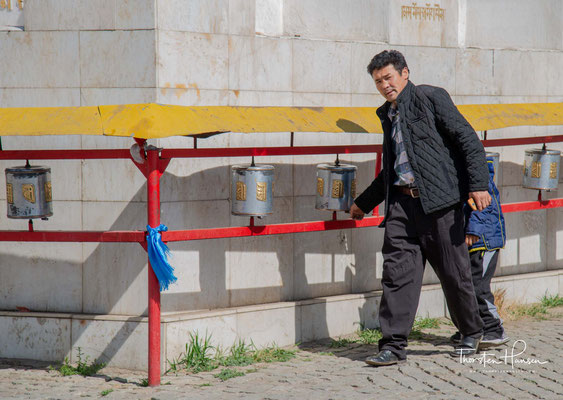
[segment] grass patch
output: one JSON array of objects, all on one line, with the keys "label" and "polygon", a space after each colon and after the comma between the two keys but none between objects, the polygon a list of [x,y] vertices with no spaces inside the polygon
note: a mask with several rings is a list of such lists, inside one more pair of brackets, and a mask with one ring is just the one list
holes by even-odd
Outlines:
[{"label": "grass patch", "polygon": [[190,333],[190,342],[186,344],[186,351],[180,355],[177,359],[168,360],[169,367],[167,373],[172,372],[177,373],[182,370],[194,373],[213,370],[222,367],[247,366],[255,363],[264,362],[268,363],[273,362],[283,362],[291,360],[295,357],[296,350],[281,349],[275,345],[264,349],[257,349],[253,343],[247,345],[243,340],[239,340],[227,351],[223,351],[219,348],[212,345],[210,335],[201,336],[197,333]]},{"label": "grass patch", "polygon": [[253,355],[254,362],[263,362],[267,363],[276,362],[286,362],[296,357],[296,350],[292,350],[284,349],[278,347],[274,345],[274,346],[258,350],[256,349],[254,350]]},{"label": "grass patch", "polygon": [[542,305],[547,308],[552,308],[556,307],[563,306],[563,297],[561,297],[557,294],[558,295],[548,295],[546,291],[546,293],[540,300]]},{"label": "grass patch", "polygon": [[225,381],[236,377],[243,376],[246,374],[244,372],[233,369],[225,368],[219,373],[214,375],[214,377],[218,378],[222,381]]},{"label": "grass patch", "polygon": [[380,339],[382,338],[382,334],[380,330],[381,329],[364,329],[360,328],[357,332],[358,338],[359,336],[359,341],[363,344],[377,344]]},{"label": "grass patch", "polygon": [[414,323],[413,326],[413,330],[431,329],[435,329],[439,328],[440,324],[439,320],[436,318],[431,318],[428,317],[424,318],[416,318]]},{"label": "grass patch", "polygon": [[411,331],[409,335],[409,340],[420,340],[424,339],[426,335],[423,331],[423,329],[436,329],[440,327],[440,321],[436,318],[431,318],[427,317],[425,318],[416,318]]},{"label": "grass patch", "polygon": [[68,357],[64,359],[64,362],[58,370],[63,376],[78,375],[86,376],[90,376],[96,374],[100,370],[105,367],[105,363],[94,363],[96,362],[88,363],[89,356],[84,356],[80,347],[77,347],[78,352],[77,356],[78,360],[76,366],[71,365],[69,361]]},{"label": "grass patch", "polygon": [[344,338],[336,340],[332,340],[329,346],[329,347],[333,348],[337,348],[346,347],[357,342],[358,341],[350,339]]},{"label": "grass patch", "polygon": [[148,379],[145,378],[143,379],[139,382],[139,386],[144,387],[148,387],[149,385]]},{"label": "grass patch", "polygon": [[520,304],[513,301],[511,302],[507,301],[506,296],[506,289],[499,289],[494,292],[495,304],[502,319],[507,320],[515,320],[524,317],[532,317],[538,319],[546,319],[549,315],[549,309],[561,306],[563,306],[563,298],[558,295],[550,295],[546,292],[543,297],[539,298],[539,302],[530,304]]},{"label": "grass patch", "polygon": [[210,383],[204,383],[197,386],[202,387],[209,387],[213,385]]},{"label": "grass patch", "polygon": [[101,397],[105,397],[106,396],[112,392],[113,392],[113,389],[106,389],[108,390],[103,390],[100,394]]},{"label": "grass patch", "polygon": [[321,355],[326,356],[334,356],[334,353],[330,352],[320,352],[317,354]]}]

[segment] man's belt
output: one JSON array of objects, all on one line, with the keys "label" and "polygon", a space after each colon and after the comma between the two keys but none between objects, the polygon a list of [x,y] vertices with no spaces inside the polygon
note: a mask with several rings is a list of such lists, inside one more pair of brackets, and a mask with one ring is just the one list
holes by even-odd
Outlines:
[{"label": "man's belt", "polygon": [[420,196],[419,189],[416,187],[399,186],[395,185],[394,188],[401,193],[412,197],[413,198],[419,198]]}]

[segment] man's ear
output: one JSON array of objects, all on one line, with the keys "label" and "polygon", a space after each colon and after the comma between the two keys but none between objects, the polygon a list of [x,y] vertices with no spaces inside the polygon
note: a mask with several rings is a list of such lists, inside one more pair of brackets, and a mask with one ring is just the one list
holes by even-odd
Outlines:
[{"label": "man's ear", "polygon": [[410,78],[409,77],[409,71],[407,67],[404,67],[401,73],[401,77],[405,78],[406,79]]}]

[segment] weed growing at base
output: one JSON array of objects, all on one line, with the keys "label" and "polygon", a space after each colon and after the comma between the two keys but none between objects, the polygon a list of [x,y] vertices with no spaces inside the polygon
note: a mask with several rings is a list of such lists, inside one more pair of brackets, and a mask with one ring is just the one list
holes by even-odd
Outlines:
[{"label": "weed growing at base", "polygon": [[220,348],[216,347],[211,344],[211,336],[206,333],[203,337],[197,333],[190,333],[190,342],[186,344],[186,350],[176,359],[168,360],[169,367],[167,373],[172,372],[176,373],[183,370],[193,373],[197,373],[216,369],[222,366],[228,367],[245,366],[255,363],[283,362],[288,361],[295,357],[295,350],[282,349],[274,345],[263,349],[259,349],[252,343],[248,346],[244,341],[239,339],[228,351],[224,351]]},{"label": "weed growing at base", "polygon": [[78,352],[77,356],[78,360],[76,366],[71,365],[67,356],[58,371],[64,376],[77,375],[90,376],[96,374],[100,370],[105,367],[105,363],[95,363],[95,362],[88,364],[89,356],[84,357],[82,352],[81,347],[77,347]]}]

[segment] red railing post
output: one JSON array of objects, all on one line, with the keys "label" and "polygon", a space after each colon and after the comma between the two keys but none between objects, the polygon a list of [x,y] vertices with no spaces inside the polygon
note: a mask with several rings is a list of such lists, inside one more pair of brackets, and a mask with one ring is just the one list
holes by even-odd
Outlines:
[{"label": "red railing post", "polygon": [[[149,386],[156,386],[160,385],[160,350],[161,345],[160,334],[160,296],[159,283],[150,263],[149,259],[148,278],[148,316],[149,320],[148,325],[148,382]],[[160,178],[161,174],[158,167],[159,157],[159,151],[155,149],[147,150],[147,198],[148,224],[153,228],[160,226]]]}]

